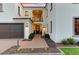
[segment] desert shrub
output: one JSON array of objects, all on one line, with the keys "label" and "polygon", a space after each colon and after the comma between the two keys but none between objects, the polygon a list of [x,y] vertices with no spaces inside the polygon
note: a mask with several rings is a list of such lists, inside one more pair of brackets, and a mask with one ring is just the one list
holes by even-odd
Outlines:
[{"label": "desert shrub", "polygon": [[67,40],[69,43],[70,44],[76,44],[76,40],[73,38],[67,38]]},{"label": "desert shrub", "polygon": [[79,45],[79,41],[75,44]]},{"label": "desert shrub", "polygon": [[61,43],[65,45],[71,45],[76,44],[76,40],[73,38],[68,38],[61,41]]},{"label": "desert shrub", "polygon": [[62,44],[67,45],[70,43],[68,41],[64,39],[64,40],[61,41]]}]

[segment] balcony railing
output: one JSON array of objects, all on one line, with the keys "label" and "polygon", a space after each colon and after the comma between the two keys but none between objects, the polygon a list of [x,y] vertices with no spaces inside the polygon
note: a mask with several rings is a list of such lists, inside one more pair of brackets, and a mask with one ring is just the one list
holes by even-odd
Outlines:
[{"label": "balcony railing", "polygon": [[43,22],[43,20],[34,20],[32,19],[33,22]]}]

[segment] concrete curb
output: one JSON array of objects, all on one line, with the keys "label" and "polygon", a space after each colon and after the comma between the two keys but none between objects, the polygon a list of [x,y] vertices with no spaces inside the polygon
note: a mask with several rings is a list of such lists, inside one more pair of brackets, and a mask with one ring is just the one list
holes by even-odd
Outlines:
[{"label": "concrete curb", "polygon": [[58,47],[56,48],[62,53],[60,54],[65,55],[63,51]]}]

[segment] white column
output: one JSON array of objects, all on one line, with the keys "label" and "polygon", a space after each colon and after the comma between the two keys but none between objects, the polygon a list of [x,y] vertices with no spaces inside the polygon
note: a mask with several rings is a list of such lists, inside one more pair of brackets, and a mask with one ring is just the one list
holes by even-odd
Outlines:
[{"label": "white column", "polygon": [[29,24],[28,23],[24,23],[24,39],[28,39],[29,35]]}]

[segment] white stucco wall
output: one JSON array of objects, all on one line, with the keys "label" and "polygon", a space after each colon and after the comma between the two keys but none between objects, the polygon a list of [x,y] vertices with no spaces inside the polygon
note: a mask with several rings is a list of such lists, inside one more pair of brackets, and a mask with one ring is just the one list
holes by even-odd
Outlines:
[{"label": "white stucco wall", "polygon": [[3,12],[0,12],[0,22],[9,22],[14,20],[12,18],[16,17],[15,16],[15,8],[14,4],[6,3],[4,3],[3,6]]},{"label": "white stucco wall", "polygon": [[[20,17],[24,17],[24,13],[22,5],[19,3],[13,3],[15,7],[15,11],[16,13],[15,12],[16,17]],[[18,5],[20,7],[20,11],[19,12],[20,12],[20,16],[18,15]]]},{"label": "white stucco wall", "polygon": [[[59,4],[58,2],[57,4],[54,4],[54,10],[52,11],[51,13],[49,12],[49,17],[46,19],[49,20],[47,21],[48,22],[48,25],[50,23],[51,19],[53,24],[52,24],[52,28],[54,28],[52,29],[53,33],[48,32],[49,33],[51,38],[52,38],[52,40],[53,40],[58,43],[58,42],[61,42],[61,40],[63,40],[64,38],[69,38],[69,37],[72,37],[79,41],[79,37],[77,36],[77,37],[73,37],[74,35],[73,33],[74,33],[74,30],[73,30],[74,29],[74,26],[73,26],[73,20],[74,20],[74,17],[79,17],[79,4],[77,4],[75,5],[75,4],[68,4],[68,3],[64,3],[63,4],[61,3]],[[50,24],[48,28],[50,32]],[[50,6],[48,7],[49,10]],[[53,11],[55,11],[53,12]],[[55,15],[53,16],[53,15]],[[49,4],[50,5],[50,4]],[[49,21],[49,22],[48,21]]]},{"label": "white stucco wall", "polygon": [[32,33],[33,32],[32,27],[32,23],[29,18],[28,21],[24,23],[24,38],[28,40],[30,33]]},{"label": "white stucco wall", "polygon": [[[13,18],[22,17],[23,17],[24,14],[22,13],[24,13],[23,10],[22,6],[20,4],[16,3],[2,3],[3,11],[4,12],[0,12],[0,22],[14,22]],[[21,16],[18,15],[18,5],[20,8],[20,12]]]},{"label": "white stucco wall", "polygon": [[[55,28],[56,30],[56,26],[55,21],[56,23],[55,16],[55,4],[53,4],[51,13],[50,10],[50,5],[52,4],[47,4],[47,7],[46,7],[48,10],[48,16],[46,20],[47,25],[48,29],[48,34],[49,32],[50,38],[54,41],[56,41],[55,33],[56,35],[55,31],[56,32]],[[50,29],[51,29],[50,25],[50,21],[52,21],[52,33],[50,33]]]},{"label": "white stucco wall", "polygon": [[[75,34],[73,34],[74,32],[73,28],[74,29],[73,23],[74,17],[79,17],[79,4],[74,5],[76,4],[56,4],[56,13],[55,17],[56,21],[56,42],[60,42],[63,38],[65,38],[71,37]],[[79,40],[79,37],[73,37],[74,38],[78,40]]]},{"label": "white stucco wall", "polygon": [[[24,38],[28,39],[29,34],[32,32],[31,27],[31,21],[30,23],[29,19],[23,20],[25,19],[19,20],[15,20],[12,18],[21,18],[19,17],[23,18],[24,14],[23,13],[22,6],[18,5],[20,4],[10,3],[3,3],[3,12],[0,12],[0,23],[24,23],[24,24],[28,22],[28,29],[30,30],[25,31],[26,30],[25,27],[27,25],[24,25],[24,34]],[[18,6],[20,6],[21,10],[21,16],[18,16]],[[25,35],[25,33],[26,33],[26,34]]]}]

